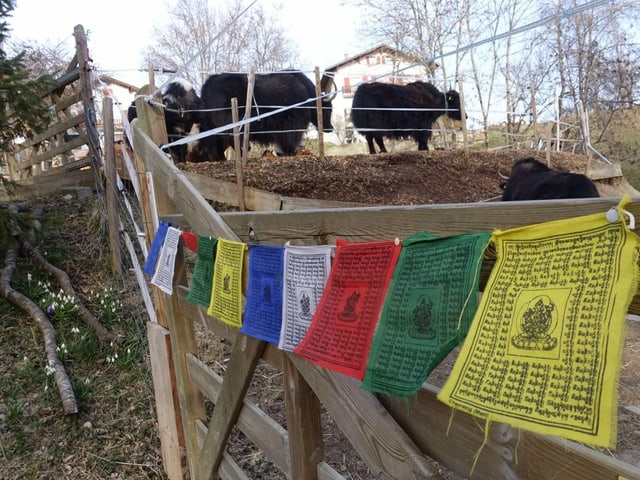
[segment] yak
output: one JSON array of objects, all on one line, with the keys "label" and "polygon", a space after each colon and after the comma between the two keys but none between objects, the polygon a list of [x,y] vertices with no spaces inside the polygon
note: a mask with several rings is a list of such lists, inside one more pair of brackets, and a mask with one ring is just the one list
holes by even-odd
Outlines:
[{"label": "yak", "polygon": [[[202,102],[191,83],[184,79],[178,78],[170,81],[162,87],[161,92],[162,103],[164,107],[164,114],[168,139],[170,143],[182,138],[190,133],[194,125],[199,124],[202,107]],[[173,161],[180,164],[186,162],[188,150],[186,143],[168,148]],[[129,108],[127,114],[130,123],[137,116],[135,100]]]},{"label": "yak", "polygon": [[[252,122],[249,126],[250,140],[264,146],[275,144],[277,149],[285,155],[295,155],[303,135],[310,123],[318,126],[316,107],[316,93],[314,83],[301,71],[285,71],[276,73],[260,74],[255,75],[252,104],[250,115],[254,118],[292,105],[301,104],[297,106]],[[231,98],[237,98],[239,118],[243,118],[245,113],[248,79],[245,73],[223,73],[211,75],[204,83],[201,94],[204,110],[200,120],[200,131],[203,132],[224,126],[232,123]],[[220,134],[206,136],[199,141],[198,150],[200,155],[209,160],[218,161],[225,160],[224,151],[234,145],[230,130]],[[332,131],[331,118],[333,96],[324,96],[322,100],[322,115],[323,131],[328,132]]]},{"label": "yak", "polygon": [[387,152],[383,140],[384,136],[392,138],[413,138],[418,144],[418,150],[428,150],[428,143],[432,134],[432,124],[436,119],[445,114],[454,120],[462,120],[460,95],[452,89],[443,95],[432,83],[417,81],[403,85],[375,82],[361,84],[356,90],[352,104],[351,117],[355,129],[366,137],[370,155],[375,153],[374,139],[381,152]]},{"label": "yak", "polygon": [[582,198],[600,197],[594,182],[586,176],[581,174],[557,171],[531,157],[527,157],[515,162],[508,178],[503,187],[502,201],[561,199]]}]

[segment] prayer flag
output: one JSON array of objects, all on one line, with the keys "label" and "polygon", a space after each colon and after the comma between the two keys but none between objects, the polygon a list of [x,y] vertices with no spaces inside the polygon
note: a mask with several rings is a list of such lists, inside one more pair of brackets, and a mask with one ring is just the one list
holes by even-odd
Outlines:
[{"label": "prayer flag", "polygon": [[198,241],[198,237],[197,235],[190,232],[187,232],[183,231],[182,233],[182,237],[188,249],[195,253],[197,253]]},{"label": "prayer flag", "polygon": [[436,237],[423,233],[418,233],[404,240],[382,311],[369,356],[363,386],[367,390],[401,396],[415,395],[430,373],[466,335],[477,308],[478,282],[483,253],[490,236],[489,232],[444,237]]},{"label": "prayer flag", "polygon": [[169,295],[172,295],[172,287],[174,275],[175,261],[178,245],[181,235],[181,230],[169,226],[167,232],[162,248],[156,270],[152,278],[151,283],[156,286]]},{"label": "prayer flag", "polygon": [[211,301],[207,313],[232,326],[240,327],[242,320],[242,274],[244,255],[246,244],[219,238],[217,242],[212,288]]},{"label": "prayer flag", "polygon": [[197,241],[197,251],[194,272],[192,276],[191,287],[187,296],[186,300],[194,304],[208,309],[210,303],[212,287],[214,262],[217,239],[212,237],[200,236]]},{"label": "prayer flag", "polygon": [[490,421],[501,421],[516,427],[610,448],[615,446],[617,419],[617,392],[626,312],[638,285],[638,237],[620,220],[609,221],[603,213],[493,233],[497,258],[475,318],[453,369],[438,398],[446,404]]},{"label": "prayer flag", "polygon": [[282,323],[278,347],[283,350],[293,351],[298,345],[309,329],[314,314],[322,296],[331,268],[331,255],[333,247],[328,245],[314,246],[295,246],[285,245],[284,254],[283,304]]},{"label": "prayer flag", "polygon": [[151,244],[149,252],[143,268],[144,272],[149,276],[153,276],[159,254],[166,236],[169,225],[167,222],[161,222],[158,227]]},{"label": "prayer flag", "polygon": [[244,316],[240,332],[262,340],[277,344],[279,340],[282,321],[282,285],[284,248],[279,246],[259,245],[249,245],[249,275]]},{"label": "prayer flag", "polygon": [[399,242],[389,241],[354,243],[338,240],[336,248],[336,254],[326,287],[307,334],[294,352],[314,363],[361,380],[364,375],[365,367],[372,337],[384,299],[401,247]]}]

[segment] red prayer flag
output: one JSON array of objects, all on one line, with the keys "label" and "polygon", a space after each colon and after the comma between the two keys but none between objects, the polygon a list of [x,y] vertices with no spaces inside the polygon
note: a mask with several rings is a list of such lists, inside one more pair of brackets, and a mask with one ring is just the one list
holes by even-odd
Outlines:
[{"label": "red prayer flag", "polygon": [[336,254],[326,286],[308,332],[294,352],[312,362],[319,365],[361,380],[364,376],[365,369],[372,338],[401,247],[399,242],[389,241],[354,243],[338,240]]},{"label": "red prayer flag", "polygon": [[197,235],[190,232],[187,232],[183,231],[182,233],[182,237],[188,249],[196,253],[198,249],[198,237]]}]

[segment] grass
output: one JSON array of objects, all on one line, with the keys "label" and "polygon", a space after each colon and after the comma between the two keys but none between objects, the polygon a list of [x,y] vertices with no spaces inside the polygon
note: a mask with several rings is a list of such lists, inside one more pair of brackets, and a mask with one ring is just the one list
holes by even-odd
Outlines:
[{"label": "grass", "polygon": [[19,311],[4,299],[0,299],[0,454],[0,479],[164,479],[156,419],[152,381],[147,359],[146,318],[132,278],[112,278],[106,237],[94,215],[100,208],[91,202],[57,198],[45,206],[41,222],[43,226],[35,245],[51,263],[65,270],[86,307],[112,332],[117,334],[119,341],[102,346],[95,334],[78,317],[74,300],[64,295],[48,276],[28,259],[20,258],[11,286],[26,294],[46,310],[55,329],[59,355],[72,382],[79,410],[77,415],[64,416],[53,375],[47,373],[47,362],[41,330],[24,312]]}]

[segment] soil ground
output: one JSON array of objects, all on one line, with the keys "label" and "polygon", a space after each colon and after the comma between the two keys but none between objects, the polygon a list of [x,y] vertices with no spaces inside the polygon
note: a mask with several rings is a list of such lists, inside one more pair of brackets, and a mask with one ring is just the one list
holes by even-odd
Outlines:
[{"label": "soil ground", "polygon": [[[447,151],[403,151],[394,153],[370,155],[330,155],[321,160],[315,155],[292,157],[279,157],[265,156],[249,159],[243,171],[243,179],[245,185],[285,196],[387,205],[410,205],[477,202],[499,199],[502,192],[500,185],[505,181],[499,175],[508,175],[515,160],[530,156],[546,163],[545,155],[514,151],[473,151],[466,155],[460,150]],[[223,162],[188,163],[178,168],[233,182],[237,181],[234,162]],[[550,166],[559,170],[585,173],[587,166],[587,157],[560,152],[551,154]],[[602,196],[617,195],[626,191],[634,192],[633,188],[622,179],[598,181],[597,185]],[[593,160],[591,166],[599,166],[601,162]]]}]

